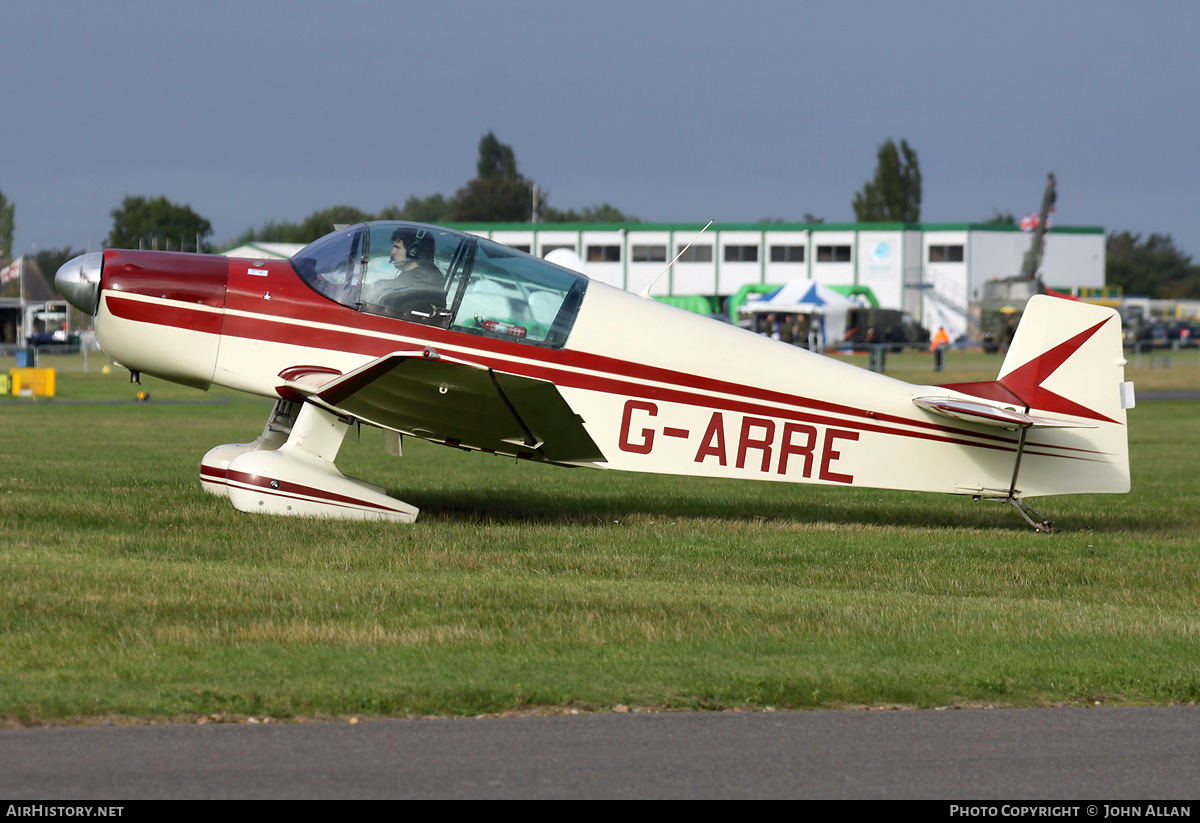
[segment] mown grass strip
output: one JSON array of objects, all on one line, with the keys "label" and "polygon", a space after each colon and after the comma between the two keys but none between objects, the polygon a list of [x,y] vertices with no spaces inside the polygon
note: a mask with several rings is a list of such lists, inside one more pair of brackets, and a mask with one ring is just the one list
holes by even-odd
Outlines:
[{"label": "mown grass strip", "polygon": [[[0,404],[0,716],[15,724],[100,716],[446,714],[637,705],[665,708],[765,707],[1194,702],[1200,689],[1200,513],[1196,506],[1200,416],[1195,403],[1145,403],[1131,413],[1134,489],[1130,495],[1090,495],[1037,501],[1064,531],[1039,536],[1003,508],[945,496],[565,470],[409,442],[402,461],[384,455],[372,431],[343,449],[339,465],[422,507],[422,521],[410,526],[247,516],[198,490],[198,459],[213,444],[251,439],[261,428],[268,402],[231,394],[219,405]],[[118,400],[133,391],[119,376],[89,373],[61,377],[62,394]],[[212,398],[147,380],[152,397]]]}]

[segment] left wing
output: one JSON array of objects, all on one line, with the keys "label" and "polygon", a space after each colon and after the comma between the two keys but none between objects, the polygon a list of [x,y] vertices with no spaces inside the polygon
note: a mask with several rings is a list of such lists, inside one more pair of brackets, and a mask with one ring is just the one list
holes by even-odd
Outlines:
[{"label": "left wing", "polygon": [[377,426],[448,445],[564,464],[589,465],[605,459],[577,416],[551,382],[497,371],[479,363],[443,356],[430,347],[422,351],[392,352],[347,374],[333,378],[299,369],[289,378],[287,387],[327,408]]}]

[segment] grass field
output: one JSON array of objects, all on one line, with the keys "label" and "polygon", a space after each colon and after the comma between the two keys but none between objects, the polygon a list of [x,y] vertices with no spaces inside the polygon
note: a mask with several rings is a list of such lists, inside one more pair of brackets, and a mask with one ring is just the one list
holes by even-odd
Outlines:
[{"label": "grass field", "polygon": [[[422,508],[422,520],[410,526],[248,516],[199,491],[198,458],[214,444],[249,440],[261,430],[270,402],[231,393],[204,393],[145,379],[152,403],[126,403],[135,393],[122,369],[107,376],[63,357],[56,401],[0,400],[0,719],[5,723],[94,722],[99,719],[290,718],[614,709],[1018,705],[1191,703],[1200,697],[1200,402],[1143,402],[1130,415],[1134,491],[1129,495],[1045,498],[1034,502],[1062,531],[1038,535],[1005,508],[949,496],[648,476],[548,467],[406,441],[403,460],[383,454],[376,431],[342,447],[339,466]],[[947,382],[994,378],[998,358],[961,358],[948,372],[897,372],[910,381]],[[1139,390],[1200,388],[1200,367],[1130,370]]]}]

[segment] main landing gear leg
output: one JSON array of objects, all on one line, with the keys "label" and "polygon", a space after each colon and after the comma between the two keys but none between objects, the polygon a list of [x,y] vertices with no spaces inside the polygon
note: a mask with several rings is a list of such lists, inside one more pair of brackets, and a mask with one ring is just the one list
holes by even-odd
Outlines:
[{"label": "main landing gear leg", "polygon": [[[419,509],[386,495],[384,488],[342,474],[333,464],[350,422],[308,402],[300,405],[284,442],[272,448],[273,438],[267,437],[270,421],[259,446],[247,449],[230,458],[226,468],[225,487],[233,507],[245,512],[279,515],[414,522]],[[272,421],[280,410],[278,403]]]}]

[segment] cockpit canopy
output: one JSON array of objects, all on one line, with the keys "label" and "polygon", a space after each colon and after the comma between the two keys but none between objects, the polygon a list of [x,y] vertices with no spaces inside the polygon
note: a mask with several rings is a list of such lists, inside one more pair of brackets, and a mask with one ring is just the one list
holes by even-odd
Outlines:
[{"label": "cockpit canopy", "polygon": [[572,327],[588,282],[585,276],[489,240],[443,228],[414,223],[388,221],[355,225],[318,239],[295,254],[290,262],[303,281],[327,298],[361,311],[459,331],[558,348],[563,346]]}]

